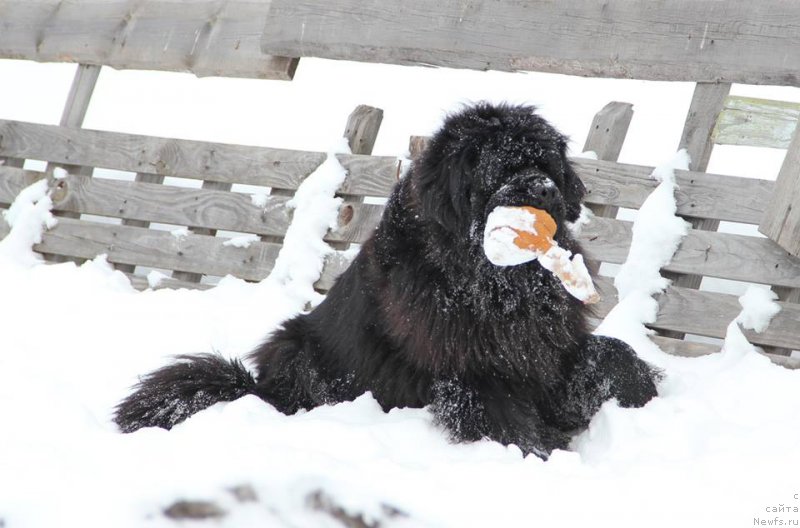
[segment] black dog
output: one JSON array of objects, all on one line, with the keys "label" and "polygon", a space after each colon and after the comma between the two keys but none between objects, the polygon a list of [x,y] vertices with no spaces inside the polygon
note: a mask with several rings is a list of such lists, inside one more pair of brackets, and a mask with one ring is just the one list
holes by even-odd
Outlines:
[{"label": "black dog", "polygon": [[613,397],[623,406],[642,406],[656,395],[656,374],[623,341],[587,334],[584,305],[567,293],[557,278],[534,262],[501,268],[488,262],[482,246],[486,217],[495,206],[531,206],[548,211],[557,224],[556,242],[577,254],[581,250],[564,223],[577,220],[585,188],[565,157],[566,139],[529,107],[479,104],[449,117],[406,177],[395,187],[378,228],[317,309],[289,320],[251,355],[257,371],[255,378],[237,361],[228,361],[211,354],[180,357],[178,361],[144,377],[131,395],[117,407],[116,421],[125,433],[147,426],[170,427],[214,403],[254,393],[285,413],[351,400],[369,390],[384,408],[429,406],[436,419],[458,442],[489,438],[546,458],[554,448],[565,448],[573,431],[586,426],[603,402]]}]

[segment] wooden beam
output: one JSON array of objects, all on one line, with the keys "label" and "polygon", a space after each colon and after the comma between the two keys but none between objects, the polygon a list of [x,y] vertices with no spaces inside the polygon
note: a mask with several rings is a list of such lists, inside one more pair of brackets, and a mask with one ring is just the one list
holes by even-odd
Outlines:
[{"label": "wooden beam", "polygon": [[[712,134],[718,117],[723,108],[725,99],[730,91],[731,83],[717,83],[697,82],[678,147],[687,151],[690,157],[690,170],[704,172],[708,165],[714,144]],[[685,275],[664,271],[663,275],[671,280],[675,286],[698,289],[702,281],[702,275],[691,274]],[[719,220],[686,216],[694,229],[716,231],[719,225]],[[683,337],[680,333],[668,332],[664,336],[680,339]]]},{"label": "wooden beam", "polygon": [[291,79],[297,66],[296,59],[261,54],[259,43],[270,5],[269,1],[221,0],[175,1],[165,0],[1,0],[0,9],[0,57],[48,62],[74,62],[99,66],[107,65],[117,69],[135,69],[191,72],[198,76],[216,76],[276,79]]},{"label": "wooden beam", "polygon": [[792,255],[800,256],[800,134],[796,133],[788,149],[777,179],[771,205],[766,211],[759,226],[759,231],[781,246]]},{"label": "wooden beam", "polygon": [[[591,151],[597,155],[597,159],[607,161],[617,161],[627,133],[633,114],[633,105],[629,103],[617,102],[610,102],[594,116],[583,150],[584,152]],[[619,207],[608,205],[588,204],[590,208],[596,216],[615,218]]]},{"label": "wooden beam", "polygon": [[[349,115],[344,131],[344,135],[353,154],[366,155],[371,154],[378,135],[383,118],[383,109],[364,105],[359,105]],[[351,204],[340,208],[340,224],[349,223],[355,214],[352,204],[359,204],[364,202],[364,196],[336,193]],[[339,250],[346,250],[350,244],[346,243],[331,243],[333,248]]]},{"label": "wooden beam", "polygon": [[789,147],[800,117],[800,103],[752,98],[737,96],[728,96],[725,100],[724,107],[717,120],[713,135],[713,141],[717,144],[768,147],[785,149]]},{"label": "wooden beam", "polygon": [[800,54],[795,53],[800,34],[800,20],[793,0],[763,0],[757,3],[746,0],[682,0],[647,2],[608,0],[603,2],[535,0],[522,2],[515,0],[443,0],[436,2],[421,0],[337,0],[334,7],[329,0],[272,0],[261,46],[264,53],[399,64],[510,71],[527,70],[586,76],[682,81],[735,82],[750,84],[800,85]]},{"label": "wooden beam", "polygon": [[[725,279],[774,285],[789,288],[800,287],[800,259],[791,256],[766,238],[695,230],[690,230],[670,262],[663,269],[676,273],[693,273]],[[582,228],[580,239],[587,259],[618,264],[623,263],[628,256],[632,235],[632,222],[602,218],[596,218]]]},{"label": "wooden beam", "polygon": [[[738,177],[690,171],[675,170],[677,186],[675,194],[678,215],[751,224],[758,224],[770,202],[775,182],[758,178]],[[636,165],[574,157],[571,162],[587,188],[585,202],[589,205],[607,205],[637,209],[659,184],[651,177],[654,167]],[[430,138],[422,136],[412,136],[409,146],[413,158]],[[375,192],[376,197],[385,195]],[[394,183],[387,179],[386,184]],[[383,191],[388,192],[390,185]]]},{"label": "wooden beam", "polygon": [[[671,286],[658,298],[659,308],[657,321],[647,326],[660,331],[667,330],[723,339],[725,337],[728,324],[736,318],[741,311],[738,296]],[[777,346],[792,349],[800,349],[800,335],[797,331],[797,322],[800,318],[800,304],[778,302],[782,309],[772,320],[768,328],[761,334],[747,329],[743,331],[749,341],[757,345]],[[596,277],[595,282],[601,297],[601,302],[594,306],[594,316],[603,318],[616,304],[616,291],[613,285],[613,279],[606,277]]]},{"label": "wooden beam", "polygon": [[[16,121],[0,120],[0,156],[5,156],[44,160],[62,164],[75,164],[203,180],[266,186],[282,189],[294,189],[325,160],[327,154],[320,152],[309,152],[166,138],[36,124]],[[348,176],[340,191],[347,194],[387,195],[396,182],[397,161],[395,157],[385,157],[343,154],[336,156],[348,172]]]}]

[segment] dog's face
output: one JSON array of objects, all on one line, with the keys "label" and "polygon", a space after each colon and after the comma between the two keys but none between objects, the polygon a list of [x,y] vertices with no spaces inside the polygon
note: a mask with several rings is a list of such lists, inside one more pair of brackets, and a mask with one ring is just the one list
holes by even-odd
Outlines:
[{"label": "dog's face", "polygon": [[420,170],[415,172],[423,213],[456,235],[466,236],[473,241],[480,240],[488,214],[497,206],[530,206],[546,210],[555,220],[558,226],[557,239],[567,236],[564,221],[576,221],[580,214],[580,204],[586,189],[566,159],[566,138],[533,111],[533,107],[498,105],[480,103],[448,117],[439,131],[434,135],[428,148],[419,161]]}]

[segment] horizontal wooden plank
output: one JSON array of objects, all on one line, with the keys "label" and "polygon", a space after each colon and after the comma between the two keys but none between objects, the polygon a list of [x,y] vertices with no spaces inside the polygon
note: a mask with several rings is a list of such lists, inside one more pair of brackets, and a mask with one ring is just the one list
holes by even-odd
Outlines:
[{"label": "horizontal wooden plank", "polygon": [[[41,160],[64,164],[97,167],[211,181],[257,185],[293,190],[327,158],[325,153],[300,151],[166,138],[36,124],[16,121],[0,120],[0,156]],[[341,190],[352,195],[378,194],[387,195],[397,179],[397,159],[392,157],[375,157],[359,155],[338,155],[337,157],[349,174]]]},{"label": "horizontal wooden plank", "polygon": [[[136,227],[96,223],[60,217],[56,227],[44,233],[42,242],[33,248],[38,252],[90,259],[105,253],[109,262],[122,264],[135,265],[217,276],[231,275],[244,280],[259,281],[267,277],[273,268],[281,246],[277,244],[257,241],[244,248],[224,245],[224,238],[192,234],[176,237],[167,232]],[[326,262],[317,288],[327,290],[349,263],[345,260],[334,256]],[[164,279],[167,287],[188,287],[185,282]]]},{"label": "horizontal wooden plank", "polygon": [[0,3],[0,57],[48,62],[73,62],[96,65],[106,65],[119,69],[136,69],[190,72],[198,76],[219,76],[276,79],[292,79],[297,63],[296,59],[265,55],[260,50],[260,39],[269,8],[269,2],[231,0],[223,2],[216,0],[194,0],[190,2],[170,0],[149,0],[145,2],[129,0],[5,0]]},{"label": "horizontal wooden plank", "polygon": [[[800,287],[800,258],[793,257],[773,242],[765,238],[696,230],[690,230],[668,265],[662,268],[667,271],[692,274],[793,288]],[[623,263],[627,258],[632,236],[632,222],[597,217],[582,228],[580,239],[588,259],[617,264]]]},{"label": "horizontal wooden plank", "polygon": [[[146,222],[152,222],[280,237],[285,234],[293,214],[286,204],[291,196],[268,196],[265,205],[256,206],[248,194],[154,184],[143,182],[125,181],[70,175],[57,183],[59,187],[53,194],[54,210],[61,212],[82,213]],[[334,242],[362,242],[368,238],[379,221],[382,210],[382,206],[348,202],[342,203],[338,228],[329,232],[324,239]],[[0,166],[0,202],[11,202],[24,187],[46,175],[42,173]]]},{"label": "horizontal wooden plank", "polygon": [[[675,172],[678,188],[675,193],[678,214],[683,216],[754,224],[758,224],[769,203],[775,185],[773,181],[679,170]],[[577,158],[572,160],[579,175],[589,190],[585,201],[592,203],[638,209],[647,197],[659,183],[649,176],[655,168],[651,167]]]},{"label": "horizontal wooden plank", "polygon": [[800,103],[752,98],[737,96],[728,96],[725,102],[724,107],[717,120],[712,137],[715,143],[720,144],[753,146],[779,148],[784,149],[788,147],[795,131],[800,113]]},{"label": "horizontal wooden plank", "polygon": [[[42,160],[58,163],[107,168],[230,183],[240,183],[288,189],[294,189],[324,161],[326,154],[144,136],[68,128],[0,120],[0,156]],[[675,171],[679,188],[676,193],[679,215],[758,224],[774,189],[774,182],[759,179],[734,177],[685,171]],[[588,187],[587,203],[638,208],[658,183],[650,177],[652,167],[582,159],[574,159],[575,168]],[[348,175],[340,190],[344,194],[362,196],[387,196],[398,179],[399,170],[397,158],[356,155],[337,155]]]},{"label": "horizontal wooden plank", "polygon": [[[749,178],[712,174],[701,172],[675,170],[678,187],[675,193],[678,214],[682,216],[754,224],[758,224],[771,199],[776,182],[755,178]],[[638,209],[659,183],[651,177],[654,167],[582,158],[572,158],[572,163],[587,189],[586,203],[590,204]],[[420,142],[428,138],[418,137]]]},{"label": "horizontal wooden plank", "polygon": [[[721,347],[705,343],[693,342],[655,335],[650,338],[665,352],[672,355],[687,357],[698,357],[719,352]],[[800,369],[800,358],[795,357],[783,356],[767,353],[762,353],[774,363],[789,369]]]},{"label": "horizontal wooden plank", "polygon": [[374,62],[507,71],[529,70],[588,76],[683,81],[737,82],[749,84],[800,85],[800,55],[794,52],[800,39],[800,13],[792,0],[766,0],[756,3],[745,0],[679,0],[655,2],[633,2],[629,0],[607,0],[603,2],[532,0],[477,0],[473,1],[377,0],[337,0],[333,6],[329,0],[272,0],[262,43],[264,53]]},{"label": "horizontal wooden plank", "polygon": [[261,280],[270,273],[281,245],[261,242],[255,242],[246,248],[223,245],[226,239],[194,234],[178,237],[167,232],[128,226],[104,224],[60,217],[58,225],[44,234],[42,242],[34,247],[39,252],[82,258],[91,258],[106,253],[109,262],[150,267],[219,276],[230,274],[246,280]]},{"label": "horizontal wooden plank", "polygon": [[[742,309],[737,296],[670,286],[665,293],[658,297],[659,310],[656,322],[649,326],[658,330],[666,330],[724,339],[728,324],[738,316]],[[773,319],[768,328],[761,334],[748,330],[743,331],[750,342],[759,345],[775,346],[800,351],[800,332],[797,325],[800,320],[800,304],[780,302],[781,310]],[[605,277],[597,277],[595,282],[603,299],[597,306],[594,313],[596,317],[604,317],[616,303],[616,291],[613,285],[613,279]]]}]

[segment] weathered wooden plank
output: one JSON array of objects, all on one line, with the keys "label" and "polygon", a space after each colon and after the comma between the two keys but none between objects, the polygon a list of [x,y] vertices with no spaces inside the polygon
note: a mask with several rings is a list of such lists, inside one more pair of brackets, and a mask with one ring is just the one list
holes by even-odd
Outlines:
[{"label": "weathered wooden plank", "polygon": [[[765,238],[697,230],[690,230],[665,270],[677,273],[693,273],[706,276],[789,287],[800,287],[800,259],[789,255],[774,243]],[[620,264],[625,261],[630,247],[632,223],[598,217],[582,228],[580,239],[588,259]]]},{"label": "weathered wooden plank", "polygon": [[[688,288],[670,286],[658,299],[659,309],[656,323],[647,326],[659,330],[666,330],[724,339],[728,325],[742,311],[737,296],[696,290]],[[743,331],[751,343],[800,350],[800,335],[797,331],[797,323],[800,319],[800,305],[780,302],[781,310],[773,319],[767,329],[761,334],[748,330]],[[597,308],[596,315],[603,318],[616,303],[616,295],[611,278],[599,277],[595,281],[598,288],[606,298]]]},{"label": "weathered wooden plank", "polygon": [[[199,283],[202,278],[201,274],[175,270],[172,274],[172,278],[182,282],[195,283]],[[226,192],[231,190],[233,184],[229,183],[210,181],[204,181],[202,184],[202,189]],[[192,226],[189,227],[190,232],[201,235],[213,236],[217,233],[217,229]]]},{"label": "weathered wooden plank", "polygon": [[[737,296],[706,292],[685,288],[669,287],[668,293],[659,297],[659,316],[653,328],[696,334],[706,336],[724,338],[728,324],[742,311]],[[800,350],[800,335],[797,331],[797,323],[800,319],[800,305],[780,303],[782,311],[774,317],[767,329],[761,334],[748,330],[744,330],[745,335],[751,343]]]},{"label": "weathered wooden plank", "polygon": [[777,179],[775,189],[770,207],[766,210],[759,226],[759,231],[768,237],[793,255],[800,256],[800,133],[796,133],[788,149]]},{"label": "weathered wooden plank", "polygon": [[[758,224],[768,206],[776,184],[772,181],[677,170],[675,174],[678,187],[675,192],[678,213],[682,215],[753,224]],[[653,168],[649,167],[583,159],[572,159],[573,164],[587,188],[586,203],[609,204],[638,209],[659,183],[650,177]]]},{"label": "weathered wooden plank", "polygon": [[[283,189],[296,189],[300,182],[325,160],[324,153],[296,151],[171,139],[67,128],[0,120],[0,156],[37,159],[50,161],[206,180],[268,186]],[[756,179],[716,175],[686,171],[675,171],[679,188],[676,193],[679,214],[747,223],[758,223],[769,201],[775,182]],[[574,163],[577,171],[588,187],[587,203],[638,208],[658,183],[649,177],[653,169],[649,167],[575,158]],[[397,158],[356,155],[337,155],[349,175],[340,189],[342,194],[355,195],[387,196],[400,175]]]},{"label": "weathered wooden plank", "polygon": [[[711,344],[692,342],[656,335],[650,337],[663,351],[669,354],[684,357],[698,357],[721,351],[719,347]],[[767,353],[763,353],[774,363],[789,369],[800,369],[800,358],[788,357]]]},{"label": "weathered wooden plank", "polygon": [[384,113],[382,109],[365,105],[359,105],[348,117],[347,123],[345,129],[344,136],[347,140],[353,154],[367,155],[371,154],[378,135],[383,118]]},{"label": "weathered wooden plank", "polygon": [[[695,88],[678,148],[686,149],[690,157],[690,169],[699,172],[704,172],[708,165],[713,147],[712,133],[719,114],[722,110],[726,98],[730,90],[731,83],[714,83],[698,82]],[[702,276],[697,274],[677,275],[671,272],[664,272],[665,276],[673,281],[674,285],[698,289],[702,281]],[[695,230],[717,231],[719,225],[719,220],[707,218],[700,218],[689,215],[687,219]],[[674,333],[667,336],[681,339],[682,335]]]},{"label": "weathered wooden plank", "polygon": [[[677,170],[676,179],[678,186],[675,195],[678,213],[687,216],[752,224],[758,224],[770,201],[774,188],[774,182],[756,178],[747,178]],[[572,163],[587,188],[586,204],[607,205],[638,209],[659,183],[650,177],[654,167],[580,158],[572,158]],[[390,178],[388,164],[383,169],[388,173],[380,178],[385,187],[376,186],[374,196],[386,196],[378,191],[387,192]],[[419,136],[412,138],[412,144],[424,145],[427,138]]]},{"label": "weathered wooden plank", "polygon": [[[268,196],[266,205],[262,207],[254,204],[248,194],[207,189],[200,189],[69,175],[62,183],[61,189],[53,195],[55,211],[78,212],[145,222],[153,222],[283,237],[291,219],[291,213],[284,204],[291,198],[284,196]],[[349,212],[342,216],[340,226],[326,235],[326,240],[337,242],[362,242],[368,238],[380,218],[382,209],[379,205],[345,202],[341,206]],[[0,167],[0,202],[11,202],[24,187],[45,176],[42,172]]]},{"label": "weathered wooden plank", "polygon": [[714,143],[719,144],[753,146],[779,148],[788,148],[796,128],[798,119],[800,115],[800,103],[735,96],[727,96],[724,107],[718,118],[713,135]]},{"label": "weathered wooden plank", "polygon": [[245,248],[224,245],[225,239],[193,234],[177,237],[168,232],[127,226],[94,223],[82,220],[63,218],[55,228],[48,231],[43,237],[42,243],[35,246],[35,251],[82,258],[93,258],[100,254],[107,254],[109,262],[143,266],[221,276],[231,274],[246,280],[261,280],[269,274],[280,249],[279,245],[256,242]]},{"label": "weathered wooden plank", "polygon": [[[627,133],[633,114],[633,104],[618,102],[610,102],[594,116],[583,150],[584,152],[591,151],[597,155],[597,159],[608,161],[617,161]],[[593,211],[596,216],[615,218],[618,211],[618,207],[610,205],[588,204],[589,208]]]},{"label": "weathered wooden plank", "polygon": [[800,59],[794,51],[800,39],[800,14],[792,0],[764,0],[756,4],[746,0],[684,0],[649,2],[614,0],[599,2],[532,0],[478,0],[466,3],[461,0],[426,1],[362,0],[338,0],[334,8],[328,0],[272,0],[262,42],[264,53],[399,64],[430,65],[481,70],[532,70],[576,75],[678,81],[735,82],[754,84],[797,85]]},{"label": "weathered wooden plank", "polygon": [[100,66],[106,65],[119,69],[137,69],[191,72],[198,76],[219,76],[279,79],[291,79],[297,66],[296,59],[264,55],[260,50],[260,39],[269,8],[269,1],[205,0],[186,1],[164,0],[135,1],[129,0],[1,0],[0,5],[0,57],[48,62],[76,62]]},{"label": "weathered wooden plank", "polygon": [[[73,164],[204,180],[265,186],[282,189],[294,189],[325,160],[326,154],[322,153],[174,139],[52,126],[13,121],[0,120],[0,156],[36,159],[63,164]],[[337,157],[348,172],[348,176],[340,191],[347,194],[385,196],[397,180],[398,162],[396,158],[341,154]]]},{"label": "weathered wooden plank", "polygon": [[[348,117],[343,136],[347,141],[352,154],[371,155],[383,118],[383,109],[364,105],[358,105]],[[343,225],[349,223],[353,217],[354,211],[350,205],[340,208],[339,225]],[[350,195],[339,192],[336,194],[351,203],[363,203],[365,197],[356,195]],[[333,242],[329,244],[336,250],[346,250],[350,244]]]},{"label": "weathered wooden plank", "polygon": [[[280,245],[254,241],[246,248],[223,245],[227,239],[193,234],[176,237],[167,232],[127,226],[102,224],[73,219],[63,218],[56,227],[44,233],[42,242],[33,248],[40,252],[88,259],[106,253],[109,262],[185,271],[205,275],[224,276],[229,274],[245,280],[260,281],[269,275],[280,250]],[[328,287],[347,266],[347,262],[332,260],[323,270],[321,284]],[[185,287],[191,283],[173,279],[166,279],[166,286]]]},{"label": "weathered wooden plank", "polygon": [[714,144],[711,136],[718,118],[723,109],[731,87],[731,83],[719,83],[697,82],[687,115],[679,144],[679,149],[686,149],[691,159],[689,168],[694,171],[704,172],[708,164]]}]

